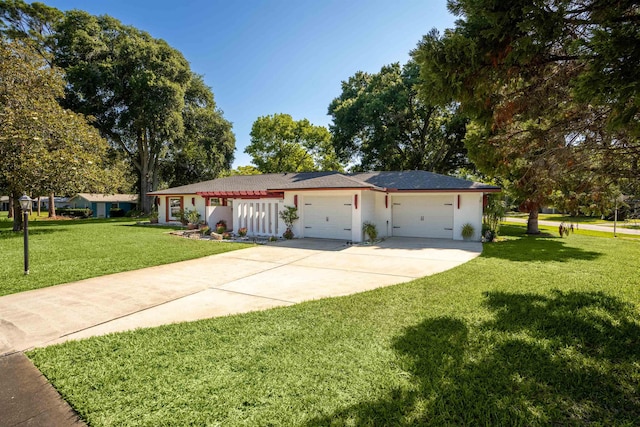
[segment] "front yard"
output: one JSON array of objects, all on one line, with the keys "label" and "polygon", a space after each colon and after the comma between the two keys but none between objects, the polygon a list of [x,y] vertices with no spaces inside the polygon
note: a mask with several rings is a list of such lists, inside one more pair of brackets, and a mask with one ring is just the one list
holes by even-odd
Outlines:
[{"label": "front yard", "polygon": [[523,236],[523,227],[503,227],[508,240],[486,245],[482,256],[453,270],[403,284],[346,297],[320,300],[278,309],[98,337],[33,351],[28,355],[86,421],[95,426],[112,425],[336,425],[636,425],[640,419],[640,277],[638,270],[640,240],[602,238],[576,234],[568,238]]},{"label": "front yard", "polygon": [[2,256],[0,267],[0,296],[108,274],[196,258],[245,247],[239,244],[222,244],[178,238],[167,234],[168,229],[164,227],[146,227],[134,226],[135,221],[126,218],[56,221],[38,220],[29,222],[30,276],[23,275],[23,234],[11,231],[11,222],[5,218],[0,218],[0,252]]}]

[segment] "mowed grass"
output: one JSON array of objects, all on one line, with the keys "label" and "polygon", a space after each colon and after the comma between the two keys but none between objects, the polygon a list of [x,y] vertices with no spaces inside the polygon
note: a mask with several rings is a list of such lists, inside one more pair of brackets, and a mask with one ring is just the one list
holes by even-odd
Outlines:
[{"label": "mowed grass", "polygon": [[564,239],[548,236],[523,236],[524,227],[503,227],[507,240],[485,245],[483,255],[453,270],[407,283],[351,296],[314,301],[284,308],[98,337],[31,351],[28,356],[91,426],[153,425],[281,425],[285,426],[442,425],[637,425],[640,418],[640,302],[640,241],[574,235]]},{"label": "mowed grass", "polygon": [[[603,219],[598,216],[573,216],[562,214],[547,214],[539,213],[539,220],[562,222],[577,224],[602,225],[611,227],[613,230],[614,222],[615,221]],[[623,228],[638,229],[640,225],[640,220],[634,219],[628,220],[619,220],[616,227]],[[513,217],[525,219],[529,217],[527,213],[515,213],[511,212],[507,214],[507,219]]]},{"label": "mowed grass", "polygon": [[25,277],[23,259],[23,233],[11,231],[12,223],[6,219],[0,221],[0,252],[2,259],[0,266],[0,296],[108,274],[196,258],[242,248],[246,245],[222,244],[216,242],[191,240],[169,235],[167,227],[152,227],[134,226],[135,222],[130,219],[96,219],[57,221],[38,220],[29,222],[29,250],[30,274]]}]

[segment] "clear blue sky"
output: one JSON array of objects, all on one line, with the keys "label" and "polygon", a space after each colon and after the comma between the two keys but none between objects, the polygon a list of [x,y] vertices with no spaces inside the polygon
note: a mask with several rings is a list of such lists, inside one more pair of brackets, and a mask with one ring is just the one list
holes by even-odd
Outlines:
[{"label": "clear blue sky", "polygon": [[315,125],[328,125],[330,121],[327,111],[330,102],[341,93],[341,83],[358,71],[377,72],[384,65],[396,62],[405,63],[409,58],[409,53],[431,28],[442,30],[453,26],[454,18],[446,9],[446,0],[341,0],[310,1],[302,0],[248,1],[188,0],[42,0],[46,4],[62,10],[80,9],[96,15],[106,14],[164,40],[184,54],[194,72],[202,74],[214,93],[218,107],[224,111],[225,118],[231,121],[236,138],[235,167],[250,164],[250,158],[243,152],[250,139],[251,126],[257,117],[278,113],[288,113],[296,120],[307,118]]}]

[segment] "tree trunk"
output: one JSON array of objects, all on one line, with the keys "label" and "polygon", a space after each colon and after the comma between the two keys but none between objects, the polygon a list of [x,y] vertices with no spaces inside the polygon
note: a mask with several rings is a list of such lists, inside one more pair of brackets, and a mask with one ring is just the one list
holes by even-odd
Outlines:
[{"label": "tree trunk", "polygon": [[41,212],[41,196],[38,196],[37,199],[37,213],[38,217],[40,216]]},{"label": "tree trunk", "polygon": [[49,197],[48,216],[51,218],[56,216],[55,205],[54,193],[52,192],[51,192],[48,197]]},{"label": "tree trunk", "polygon": [[536,206],[530,210],[527,225],[527,234],[540,234],[539,228],[538,225],[538,207]]},{"label": "tree trunk", "polygon": [[14,200],[12,195],[9,195],[9,205],[8,218],[13,218],[14,216]]},{"label": "tree trunk", "polygon": [[12,205],[14,214],[13,217],[13,231],[22,231],[23,223],[22,219],[23,215],[20,204],[19,198],[12,197],[13,204]]},{"label": "tree trunk", "polygon": [[141,155],[141,163],[142,169],[140,175],[140,188],[139,194],[140,198],[141,210],[147,215],[150,211],[150,207],[149,198],[147,194],[149,192],[150,182],[150,173],[149,167],[148,160],[147,156]]}]

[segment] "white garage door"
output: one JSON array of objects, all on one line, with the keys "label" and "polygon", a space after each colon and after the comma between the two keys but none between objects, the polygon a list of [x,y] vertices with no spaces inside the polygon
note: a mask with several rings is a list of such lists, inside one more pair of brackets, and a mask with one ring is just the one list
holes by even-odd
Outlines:
[{"label": "white garage door", "polygon": [[394,196],[392,200],[393,235],[406,237],[453,238],[453,196],[429,196],[407,197]]},{"label": "white garage door", "polygon": [[351,196],[328,196],[308,197],[304,197],[304,237],[310,237],[351,240],[352,236],[351,228],[352,224],[352,200]]}]

